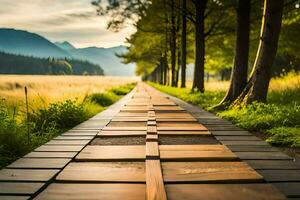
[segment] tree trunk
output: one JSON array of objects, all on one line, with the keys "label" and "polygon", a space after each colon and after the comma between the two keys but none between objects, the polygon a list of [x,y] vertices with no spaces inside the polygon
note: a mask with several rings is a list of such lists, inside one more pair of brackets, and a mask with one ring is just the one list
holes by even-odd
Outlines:
[{"label": "tree trunk", "polygon": [[266,102],[267,94],[270,80],[271,76],[271,68],[273,64],[276,55],[281,26],[283,7],[283,0],[265,0],[264,5],[264,10],[261,29],[260,41],[258,50],[251,77],[245,89],[235,102],[235,104],[249,104],[254,101],[262,102]]},{"label": "tree trunk", "polygon": [[182,27],[181,44],[181,88],[185,88],[186,86],[186,33],[187,26],[186,14],[186,0],[183,0],[182,3],[182,7],[183,11],[182,16]]},{"label": "tree trunk", "polygon": [[249,58],[249,44],[250,24],[250,20],[251,0],[238,0],[237,16],[236,39],[235,56],[233,70],[232,68],[231,80],[228,92],[222,101],[219,105],[221,107],[225,107],[232,103],[243,91],[247,83],[248,60]]},{"label": "tree trunk", "polygon": [[207,0],[196,0],[194,2],[196,10],[195,37],[195,62],[194,77],[192,90],[197,90],[203,93],[204,91],[204,71],[205,47],[204,18],[205,10],[207,2]]},{"label": "tree trunk", "polygon": [[170,43],[171,53],[171,85],[172,87],[176,86],[176,26],[175,19],[176,21],[175,11],[175,4],[174,0],[171,0],[171,39]]}]

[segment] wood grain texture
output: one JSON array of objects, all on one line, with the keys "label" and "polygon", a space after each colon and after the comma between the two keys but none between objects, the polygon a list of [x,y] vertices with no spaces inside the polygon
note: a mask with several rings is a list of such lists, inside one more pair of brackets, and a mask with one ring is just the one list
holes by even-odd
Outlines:
[{"label": "wood grain texture", "polygon": [[55,174],[59,172],[59,170],[43,170],[33,169],[35,170],[29,169],[4,169],[0,170],[0,181],[33,181],[31,182],[39,181],[43,181],[45,182],[51,179]]},{"label": "wood grain texture", "polygon": [[159,159],[159,150],[158,143],[157,141],[155,142],[146,142],[146,156],[147,160],[148,158],[155,159]]},{"label": "wood grain texture", "polygon": [[85,146],[76,146],[74,145],[70,146],[72,145],[67,146],[59,145],[58,146],[52,145],[45,145],[41,146],[35,149],[34,151],[39,152],[77,152],[81,150]]},{"label": "wood grain texture", "polygon": [[29,195],[33,194],[38,191],[38,190],[44,186],[44,183],[33,183],[27,182],[29,183],[15,182],[0,182],[0,194],[4,194],[8,195],[13,194],[18,194]]},{"label": "wood grain texture", "polygon": [[240,183],[259,182],[263,181],[263,177],[256,172],[244,162],[162,162],[163,176],[165,182],[202,182],[207,183],[205,182],[224,183]]},{"label": "wood grain texture", "polygon": [[226,147],[223,145],[161,145],[159,146],[160,154],[160,158],[163,160],[173,160],[182,161],[186,160],[186,161],[190,160],[207,161],[226,161],[230,160],[232,161],[237,159],[237,156],[233,153]]},{"label": "wood grain texture", "polygon": [[146,160],[146,175],[147,195],[147,200],[167,200],[167,196],[165,190],[162,174],[161,170],[160,161],[158,160]]},{"label": "wood grain texture", "polygon": [[31,152],[24,156],[26,158],[71,158],[76,157],[74,156],[78,153],[76,152]]},{"label": "wood grain texture", "polygon": [[61,158],[21,158],[19,159],[8,166],[6,167],[9,168],[22,168],[39,169],[43,169],[41,168],[48,169],[59,169],[64,167],[67,163],[71,161],[71,159]]},{"label": "wood grain texture", "polygon": [[168,196],[168,200],[229,200],[282,200],[286,199],[275,187],[270,184],[169,184],[165,186]]},{"label": "wood grain texture", "polygon": [[145,184],[65,184],[53,183],[48,188],[35,198],[35,199],[39,200],[43,200],[47,199],[56,200],[70,199],[75,200],[132,200],[144,200],[145,198],[146,188]]},{"label": "wood grain texture", "polygon": [[144,160],[145,158],[145,146],[143,145],[127,146],[123,145],[113,146],[102,146],[90,145],[86,147],[76,156],[75,160],[86,161],[102,161],[121,160]]},{"label": "wood grain texture", "polygon": [[145,162],[135,162],[131,163],[125,162],[80,162],[78,163],[70,163],[56,178],[57,180],[65,182],[70,182],[74,181],[79,182],[145,182]]}]

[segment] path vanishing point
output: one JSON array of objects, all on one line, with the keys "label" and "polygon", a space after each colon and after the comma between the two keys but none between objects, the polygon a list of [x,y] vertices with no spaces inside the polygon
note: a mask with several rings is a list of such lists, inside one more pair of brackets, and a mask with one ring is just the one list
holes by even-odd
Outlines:
[{"label": "path vanishing point", "polygon": [[21,200],[25,199],[56,200],[68,199],[77,200],[144,200],[251,200],[300,199],[300,165],[295,162],[288,156],[251,134],[212,114],[173,97],[166,95],[143,83],[139,83],[135,89],[119,101],[94,117],[59,136],[13,163],[0,171],[0,200]]}]

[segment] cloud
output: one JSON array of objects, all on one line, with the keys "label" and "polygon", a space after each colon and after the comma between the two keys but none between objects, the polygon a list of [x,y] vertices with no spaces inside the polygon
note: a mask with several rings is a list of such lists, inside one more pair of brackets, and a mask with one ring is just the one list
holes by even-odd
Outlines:
[{"label": "cloud", "polygon": [[52,41],[64,41],[66,40],[78,47],[95,46],[104,46],[106,47],[123,44],[126,38],[135,31],[131,26],[118,33],[113,33],[110,31],[106,30],[107,19],[96,15],[96,9],[91,4],[91,0],[28,0],[24,1],[16,0],[0,0],[0,27],[5,27],[26,30],[40,34],[46,37]]}]

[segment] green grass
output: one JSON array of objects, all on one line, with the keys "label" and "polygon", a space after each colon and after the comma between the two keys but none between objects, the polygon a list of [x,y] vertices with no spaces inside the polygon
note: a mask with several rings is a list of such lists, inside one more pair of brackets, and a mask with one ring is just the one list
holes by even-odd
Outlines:
[{"label": "green grass", "polygon": [[[232,122],[236,125],[247,130],[254,132],[259,132],[264,133],[267,137],[266,141],[274,145],[300,148],[300,74],[291,74],[274,80],[272,87],[268,95],[268,104],[254,102],[254,103],[245,107],[237,108],[230,108],[224,111],[215,111],[217,115]],[[162,91],[210,111],[214,111],[209,108],[216,105],[221,101],[225,94],[225,90],[209,90],[203,94],[197,93],[191,93],[189,89],[173,88],[168,86],[164,86],[152,83],[149,84]],[[289,86],[289,80],[299,80],[294,82],[295,84]]]},{"label": "green grass", "polygon": [[[28,123],[27,124],[26,113],[22,112],[22,109],[18,107],[12,107],[4,100],[0,100],[0,168],[1,168],[19,158],[58,135],[86,120],[98,113],[121,98],[121,97],[129,92],[134,88],[135,84],[130,84],[123,86],[114,88],[104,93],[97,93],[89,95],[80,102],[77,100],[67,100],[60,102],[53,103],[46,107],[41,107],[34,110],[30,110]],[[28,132],[28,125],[29,127],[29,135]]]}]

